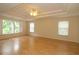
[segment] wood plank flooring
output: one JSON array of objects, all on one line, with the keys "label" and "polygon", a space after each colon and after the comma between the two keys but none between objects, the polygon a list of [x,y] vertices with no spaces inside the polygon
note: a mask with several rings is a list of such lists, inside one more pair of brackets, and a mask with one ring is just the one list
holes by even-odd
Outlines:
[{"label": "wood plank flooring", "polygon": [[23,37],[9,38],[11,39],[0,40],[0,54],[3,55],[79,55],[79,44],[78,43],[68,42],[60,40],[45,38],[40,37],[26,36],[21,36]]}]

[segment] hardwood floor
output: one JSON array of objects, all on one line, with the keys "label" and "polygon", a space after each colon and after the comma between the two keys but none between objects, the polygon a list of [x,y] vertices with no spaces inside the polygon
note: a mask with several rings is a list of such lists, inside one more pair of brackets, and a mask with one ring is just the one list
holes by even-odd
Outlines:
[{"label": "hardwood floor", "polygon": [[75,54],[75,55],[79,54],[79,44],[78,43],[68,42],[59,40],[44,38],[40,37],[26,36],[21,36],[23,37],[18,37],[5,40],[1,40],[0,43],[0,54],[3,55],[71,55]]}]

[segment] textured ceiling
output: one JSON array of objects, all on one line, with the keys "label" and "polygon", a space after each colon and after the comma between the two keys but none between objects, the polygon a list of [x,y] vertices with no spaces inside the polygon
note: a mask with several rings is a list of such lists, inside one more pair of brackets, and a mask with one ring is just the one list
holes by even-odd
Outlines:
[{"label": "textured ceiling", "polygon": [[[79,4],[77,3],[73,3],[67,4],[69,3],[23,3],[25,4],[17,3],[0,3],[0,15],[5,16],[6,16],[10,17],[8,16],[12,17],[10,16],[17,18],[27,20],[29,21],[36,18],[45,17],[49,16],[56,17],[62,17],[75,16],[79,16]],[[38,15],[34,17],[29,15],[30,14],[30,10],[34,8],[35,9],[37,9],[38,13]]]}]

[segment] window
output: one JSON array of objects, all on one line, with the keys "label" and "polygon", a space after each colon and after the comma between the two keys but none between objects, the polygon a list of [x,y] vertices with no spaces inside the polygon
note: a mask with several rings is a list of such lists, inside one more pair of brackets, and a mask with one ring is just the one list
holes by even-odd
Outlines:
[{"label": "window", "polygon": [[30,32],[34,32],[34,23],[32,21],[30,24]]},{"label": "window", "polygon": [[3,20],[3,24],[2,25],[3,28],[2,31],[3,29],[2,33],[4,34],[8,34],[13,33],[13,23],[9,20]]},{"label": "window", "polygon": [[14,25],[15,23],[15,33],[21,32],[20,31],[20,22],[16,21],[15,21]]},{"label": "window", "polygon": [[58,34],[61,35],[66,35],[67,37],[68,33],[69,27],[69,22],[67,21],[60,21],[58,24]]},{"label": "window", "polygon": [[16,21],[8,20],[3,20],[2,23],[2,34],[6,34],[19,33],[20,31],[20,22]]}]

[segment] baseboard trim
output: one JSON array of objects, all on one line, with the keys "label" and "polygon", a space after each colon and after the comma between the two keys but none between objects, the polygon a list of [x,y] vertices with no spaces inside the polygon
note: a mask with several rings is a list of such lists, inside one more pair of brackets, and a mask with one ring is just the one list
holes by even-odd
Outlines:
[{"label": "baseboard trim", "polygon": [[79,42],[75,42],[70,40],[62,40],[58,38],[53,38],[49,37],[39,34],[33,34],[35,35],[31,35],[29,36],[33,36],[37,37],[35,36],[45,38],[54,39],[64,41],[75,43],[78,43],[79,45]]}]

